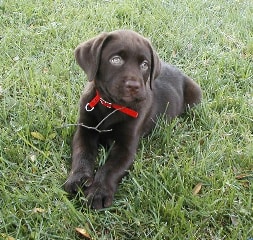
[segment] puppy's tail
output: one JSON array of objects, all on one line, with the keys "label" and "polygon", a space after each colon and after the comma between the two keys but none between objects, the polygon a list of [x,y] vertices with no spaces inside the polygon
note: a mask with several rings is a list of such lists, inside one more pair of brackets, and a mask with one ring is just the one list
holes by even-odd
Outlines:
[{"label": "puppy's tail", "polygon": [[202,92],[200,86],[195,82],[191,79],[187,77],[187,80],[185,81],[184,92],[184,101],[186,106],[191,107],[192,107],[196,105],[201,102],[202,96]]}]

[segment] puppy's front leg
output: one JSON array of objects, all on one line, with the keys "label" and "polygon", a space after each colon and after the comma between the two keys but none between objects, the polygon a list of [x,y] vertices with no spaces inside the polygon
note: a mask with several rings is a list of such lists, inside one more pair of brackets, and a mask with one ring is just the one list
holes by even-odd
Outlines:
[{"label": "puppy's front leg", "polygon": [[85,127],[78,126],[77,130],[74,136],[72,146],[72,168],[67,180],[65,183],[64,187],[66,191],[72,194],[76,193],[79,187],[83,187],[83,186],[87,187],[91,185],[93,181],[94,167],[94,163],[97,155],[98,147],[98,135],[95,131],[84,128]]},{"label": "puppy's front leg", "polygon": [[129,169],[133,162],[138,145],[139,140],[139,136],[127,136],[120,134],[115,141],[114,145],[111,150],[110,154],[106,162],[97,172],[94,180],[91,186],[86,189],[85,193],[89,203],[93,209],[100,209],[105,207],[109,207],[112,203],[113,199],[119,183],[123,177],[123,176],[127,174],[127,170]]}]

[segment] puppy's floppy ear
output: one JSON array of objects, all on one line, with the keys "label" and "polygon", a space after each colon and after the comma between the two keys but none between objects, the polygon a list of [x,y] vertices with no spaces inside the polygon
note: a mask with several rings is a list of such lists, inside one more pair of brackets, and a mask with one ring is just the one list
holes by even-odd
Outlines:
[{"label": "puppy's floppy ear", "polygon": [[152,89],[152,83],[155,78],[160,74],[161,68],[161,62],[156,51],[155,51],[149,41],[149,46],[151,54],[151,64],[150,81],[150,86]]},{"label": "puppy's floppy ear", "polygon": [[102,47],[104,42],[107,38],[109,34],[107,33],[103,33],[98,36],[80,44],[75,50],[75,56],[76,60],[80,67],[84,70],[87,75],[89,81],[93,81],[95,77],[98,69],[100,60]]}]

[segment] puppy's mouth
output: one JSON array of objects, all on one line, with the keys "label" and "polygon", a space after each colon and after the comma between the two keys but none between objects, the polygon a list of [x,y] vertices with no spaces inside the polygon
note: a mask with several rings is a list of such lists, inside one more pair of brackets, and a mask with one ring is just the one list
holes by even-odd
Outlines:
[{"label": "puppy's mouth", "polygon": [[99,88],[99,92],[104,93],[102,96],[106,96],[105,99],[107,101],[117,104],[125,106],[131,106],[142,101],[146,99],[145,93],[141,91],[136,92],[134,93],[127,91],[122,91],[122,89],[118,88],[105,88],[101,92]]},{"label": "puppy's mouth", "polygon": [[131,95],[125,95],[121,97],[120,101],[121,101],[127,104],[135,103],[143,101],[145,98],[144,96],[140,95],[133,95],[129,94]]}]

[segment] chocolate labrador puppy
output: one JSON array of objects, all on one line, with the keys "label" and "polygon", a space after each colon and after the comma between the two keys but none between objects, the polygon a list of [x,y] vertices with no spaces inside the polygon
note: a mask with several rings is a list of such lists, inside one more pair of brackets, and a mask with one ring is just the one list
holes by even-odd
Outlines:
[{"label": "chocolate labrador puppy", "polygon": [[[166,63],[162,62],[148,40],[132,30],[119,30],[102,34],[79,45],[74,52],[77,62],[86,73],[89,81],[81,97],[80,104],[80,114],[77,129],[73,139],[72,160],[72,168],[65,185],[65,190],[70,193],[76,193],[80,187],[83,191],[90,205],[95,209],[99,209],[111,206],[118,184],[133,163],[140,138],[148,134],[154,127],[157,119],[160,115],[164,115],[171,119],[181,114],[188,108],[200,102],[201,98],[201,89],[195,82],[176,68]],[[94,165],[100,144],[109,147],[109,155],[105,164],[94,173]]]}]

